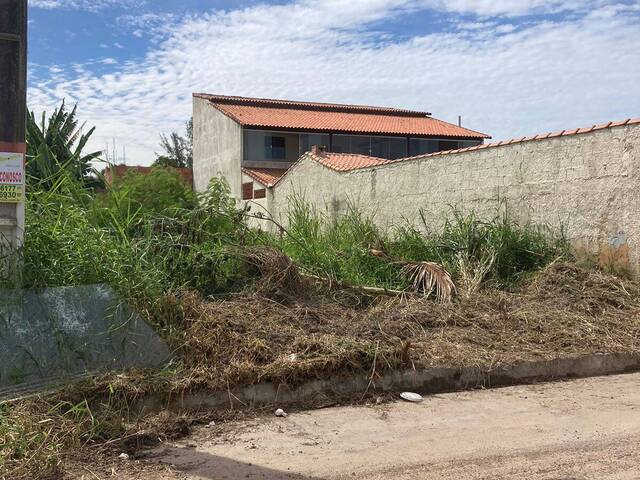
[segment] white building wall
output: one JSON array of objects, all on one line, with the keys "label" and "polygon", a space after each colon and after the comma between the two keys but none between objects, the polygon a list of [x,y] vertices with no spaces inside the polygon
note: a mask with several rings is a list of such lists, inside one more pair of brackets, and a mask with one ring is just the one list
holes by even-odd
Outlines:
[{"label": "white building wall", "polygon": [[350,201],[374,216],[379,225],[386,227],[406,221],[421,225],[420,213],[421,209],[432,226],[438,225],[452,206],[486,215],[494,214],[501,198],[517,218],[565,228],[568,237],[576,247],[598,255],[601,261],[623,264],[640,273],[640,139],[640,125],[633,124],[580,134],[524,142],[457,153],[430,156],[389,165],[340,173],[322,166],[308,158],[301,160],[269,193],[269,206],[275,217],[281,220],[286,218],[288,196],[295,193],[303,195],[313,205],[333,216],[343,213]]},{"label": "white building wall", "polygon": [[242,156],[242,126],[212,106],[209,100],[193,97],[193,163],[194,189],[199,192],[205,191],[211,178],[220,175],[225,177],[234,196],[241,199],[241,190],[242,176],[241,172]]}]

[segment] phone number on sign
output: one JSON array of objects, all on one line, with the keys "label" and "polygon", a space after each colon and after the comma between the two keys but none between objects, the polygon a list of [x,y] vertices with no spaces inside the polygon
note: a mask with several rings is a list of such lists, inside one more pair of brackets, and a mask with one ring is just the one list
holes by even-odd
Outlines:
[{"label": "phone number on sign", "polygon": [[18,201],[22,199],[22,186],[14,185],[0,185],[0,201]]}]

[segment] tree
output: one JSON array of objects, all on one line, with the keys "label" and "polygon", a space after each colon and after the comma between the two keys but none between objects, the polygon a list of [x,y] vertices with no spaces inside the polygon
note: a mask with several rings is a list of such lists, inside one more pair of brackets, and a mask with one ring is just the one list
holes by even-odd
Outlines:
[{"label": "tree", "polygon": [[77,105],[70,111],[66,110],[65,102],[63,101],[60,107],[54,110],[53,114],[47,119],[46,112],[42,113],[40,123],[37,122],[33,110],[27,116],[26,134],[27,150],[27,173],[30,178],[46,182],[47,178],[54,177],[60,170],[64,169],[73,177],[79,180],[87,180],[92,169],[91,162],[99,158],[101,151],[83,154],[84,148],[95,130],[95,126],[83,133],[85,124],[78,126],[76,115]]},{"label": "tree", "polygon": [[193,118],[185,123],[186,137],[184,137],[175,131],[170,133],[169,136],[163,134],[159,135],[161,140],[160,144],[164,154],[158,155],[153,165],[156,166],[185,167],[192,168],[193,158],[193,153],[192,149],[193,141]]}]

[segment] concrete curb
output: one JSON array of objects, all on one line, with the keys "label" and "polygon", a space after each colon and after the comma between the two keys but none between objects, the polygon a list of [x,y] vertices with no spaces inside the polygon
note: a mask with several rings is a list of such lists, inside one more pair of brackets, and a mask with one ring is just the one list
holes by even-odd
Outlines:
[{"label": "concrete curb", "polygon": [[168,408],[174,411],[182,411],[249,406],[253,407],[273,405],[281,405],[310,401],[316,402],[357,395],[367,392],[383,392],[409,390],[420,393],[439,393],[480,388],[489,388],[554,380],[626,373],[640,370],[640,353],[591,354],[583,356],[540,361],[523,362],[498,368],[486,367],[438,368],[385,373],[371,382],[368,375],[336,376],[329,380],[316,380],[295,386],[284,384],[263,383],[227,391],[188,393],[168,401],[157,398],[146,398],[140,406],[144,409]]}]

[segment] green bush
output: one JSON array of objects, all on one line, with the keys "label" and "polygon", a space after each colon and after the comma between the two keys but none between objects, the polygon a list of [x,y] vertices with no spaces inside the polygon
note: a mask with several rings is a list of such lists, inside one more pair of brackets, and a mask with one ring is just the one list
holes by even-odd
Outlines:
[{"label": "green bush", "polygon": [[118,230],[96,224],[91,218],[93,197],[78,184],[76,180],[66,177],[59,180],[55,189],[29,192],[25,219],[26,232],[22,253],[23,266],[22,283],[24,287],[36,287],[107,283],[128,296],[142,295],[151,298],[161,295],[167,282],[166,274],[148,253],[149,243],[130,238]]},{"label": "green bush", "polygon": [[146,237],[152,251],[152,256],[162,263],[174,287],[185,286],[197,290],[204,295],[213,295],[235,291],[245,286],[251,279],[250,268],[238,251],[237,247],[254,242],[254,234],[246,227],[244,210],[238,209],[226,182],[219,178],[213,178],[206,192],[197,196],[196,206],[189,209],[173,209],[168,215],[155,217],[146,222],[147,230]]},{"label": "green bush", "polygon": [[178,209],[189,209],[195,207],[196,199],[190,185],[186,184],[178,171],[170,167],[154,167],[149,173],[145,174],[131,170],[121,177],[116,177],[106,193],[99,196],[96,205],[98,210],[102,209],[122,220],[127,220],[133,216],[147,218],[171,212]]},{"label": "green bush", "polygon": [[[22,252],[23,262],[22,283],[24,287],[36,287],[102,283],[110,284],[122,294],[147,309],[152,309],[164,293],[186,287],[198,290],[205,295],[227,293],[243,287],[249,280],[249,269],[234,248],[248,236],[242,211],[237,209],[225,182],[214,178],[207,192],[197,197],[176,183],[174,173],[160,170],[151,179],[158,178],[173,188],[151,206],[145,204],[144,195],[153,190],[138,176],[128,178],[106,197],[97,199],[71,176],[60,176],[51,190],[29,190],[26,217],[26,235]],[[171,190],[176,194],[175,198],[168,194]]]}]

